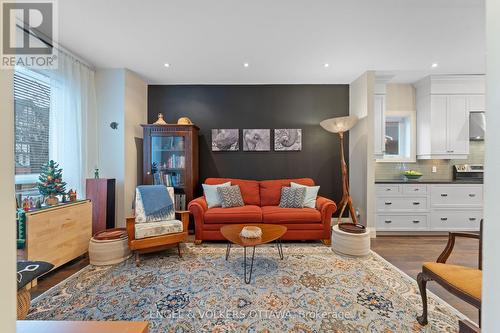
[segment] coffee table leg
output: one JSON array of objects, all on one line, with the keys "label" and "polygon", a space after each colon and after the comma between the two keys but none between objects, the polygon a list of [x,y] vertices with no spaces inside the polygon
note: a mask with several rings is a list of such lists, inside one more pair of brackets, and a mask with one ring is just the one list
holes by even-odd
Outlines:
[{"label": "coffee table leg", "polygon": [[276,240],[277,247],[280,258],[282,261],[284,258],[283,250],[282,248],[282,244],[280,239]]},{"label": "coffee table leg", "polygon": [[253,269],[254,258],[255,252],[255,246],[253,246],[253,250],[252,255],[250,269],[248,280],[247,279],[247,262],[246,264],[247,258],[246,251],[246,247],[244,247],[244,275],[245,283],[248,284],[251,282],[251,278]]},{"label": "coffee table leg", "polygon": [[226,256],[226,261],[228,260],[230,252],[231,246],[231,242],[229,242],[227,243]]}]

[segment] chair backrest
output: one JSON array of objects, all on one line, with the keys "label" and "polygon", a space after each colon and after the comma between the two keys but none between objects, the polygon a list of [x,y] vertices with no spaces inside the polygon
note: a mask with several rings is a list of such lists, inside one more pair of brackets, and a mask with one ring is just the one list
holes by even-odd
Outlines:
[{"label": "chair backrest", "polygon": [[[136,187],[135,202],[135,222],[138,223],[143,223],[147,222],[144,210],[144,206],[138,189]],[[174,188],[172,187],[167,187],[167,190],[170,196],[172,201],[175,206],[175,199]],[[171,214],[167,217],[161,220],[174,220],[175,218],[175,210],[173,210]]]}]

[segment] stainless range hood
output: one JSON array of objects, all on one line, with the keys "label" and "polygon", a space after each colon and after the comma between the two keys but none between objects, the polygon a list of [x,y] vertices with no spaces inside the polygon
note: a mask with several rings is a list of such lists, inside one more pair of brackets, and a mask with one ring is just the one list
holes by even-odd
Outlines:
[{"label": "stainless range hood", "polygon": [[486,123],[485,116],[485,112],[479,111],[472,112],[471,110],[470,114],[469,123],[469,139],[472,141],[480,141],[484,140],[485,127]]}]

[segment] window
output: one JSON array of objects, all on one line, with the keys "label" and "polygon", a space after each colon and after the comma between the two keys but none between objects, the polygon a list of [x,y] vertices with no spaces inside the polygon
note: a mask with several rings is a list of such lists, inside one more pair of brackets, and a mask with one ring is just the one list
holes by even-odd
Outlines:
[{"label": "window", "polygon": [[15,123],[15,162],[16,194],[19,200],[28,195],[38,195],[38,190],[36,184],[42,165],[49,160],[49,122],[50,118],[51,92],[50,82],[49,78],[39,73],[22,68],[15,70],[14,77],[14,101]]},{"label": "window", "polygon": [[415,162],[416,142],[416,116],[414,111],[385,111],[385,141],[384,145],[385,147],[383,159],[376,160],[379,162]]}]

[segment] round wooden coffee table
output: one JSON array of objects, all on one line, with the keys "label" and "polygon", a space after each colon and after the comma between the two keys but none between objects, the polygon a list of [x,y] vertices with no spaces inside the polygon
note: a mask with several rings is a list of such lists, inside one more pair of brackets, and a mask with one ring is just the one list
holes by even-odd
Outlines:
[{"label": "round wooden coffee table", "polygon": [[[256,246],[269,243],[276,241],[279,256],[282,261],[284,259],[282,245],[280,239],[286,233],[287,229],[286,227],[280,225],[266,224],[233,224],[221,227],[220,232],[228,241],[226,253],[226,260],[228,260],[232,244],[236,244],[242,246],[244,249],[244,279],[246,284],[250,283],[252,274],[255,251]],[[241,229],[246,226],[256,226],[262,229],[262,236],[258,238],[245,238],[240,236]],[[247,247],[253,247],[249,275],[247,280]]]}]

